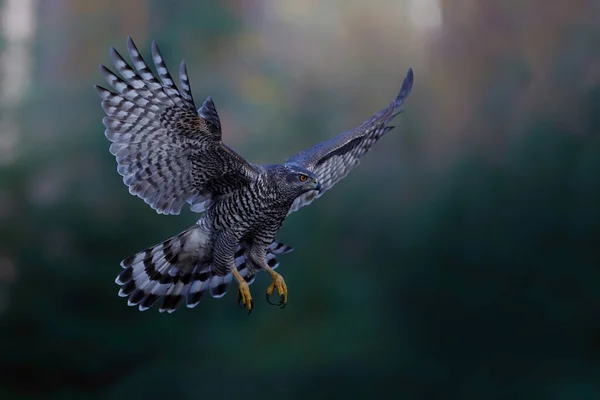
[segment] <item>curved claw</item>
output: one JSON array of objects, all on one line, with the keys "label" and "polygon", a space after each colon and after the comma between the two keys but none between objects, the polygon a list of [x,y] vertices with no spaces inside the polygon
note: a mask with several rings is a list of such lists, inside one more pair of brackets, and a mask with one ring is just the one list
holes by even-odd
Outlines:
[{"label": "curved claw", "polygon": [[285,306],[287,303],[285,299],[285,295],[281,294],[283,295],[280,295],[280,299],[276,304],[276,305],[281,307],[281,308],[285,307]]},{"label": "curved claw", "polygon": [[268,303],[268,304],[273,305],[277,305],[277,304],[272,302],[270,299],[270,295],[268,291],[267,291],[265,295],[266,299]]},{"label": "curved claw", "polygon": [[247,282],[241,283],[238,291],[238,295],[237,299],[239,307],[243,309],[248,309],[248,314],[251,313],[254,305]]},{"label": "curved claw", "polygon": [[[275,305],[285,309],[287,302],[287,287],[282,277],[278,274],[273,272],[273,281],[269,287],[267,288],[266,295],[267,302],[271,305]],[[270,298],[274,292],[276,288],[281,299],[276,303],[272,302]]]},{"label": "curved claw", "polygon": [[283,310],[287,304],[287,302],[285,300],[285,295],[282,294],[279,301],[275,303],[276,302],[272,302],[270,298],[271,298],[272,292],[270,295],[267,291],[266,295],[266,299],[269,304],[272,305],[281,307]]},{"label": "curved claw", "polygon": [[246,308],[243,302],[242,296],[240,291],[238,291],[237,299],[238,305],[240,308],[244,309]]}]

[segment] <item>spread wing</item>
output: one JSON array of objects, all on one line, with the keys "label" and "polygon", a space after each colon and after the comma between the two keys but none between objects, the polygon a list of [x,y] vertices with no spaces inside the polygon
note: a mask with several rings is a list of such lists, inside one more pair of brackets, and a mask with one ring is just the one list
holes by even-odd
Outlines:
[{"label": "spread wing", "polygon": [[170,74],[155,42],[152,43],[152,58],[158,74],[158,79],[151,71],[132,40],[128,38],[128,52],[132,62],[131,67],[113,47],[110,52],[113,64],[120,77],[104,66],[100,65],[100,71],[111,89],[95,86],[102,100],[102,106],[106,114],[102,121],[106,128],[105,135],[111,141],[110,152],[117,158],[118,170],[132,195],[137,195],[160,214],[178,214],[187,201],[194,211],[202,211],[218,196],[234,191],[255,179],[260,167],[250,164],[232,149],[222,143],[220,120],[212,99],[208,97],[196,112],[184,61],[180,66],[180,91],[176,86]]},{"label": "spread wing", "polygon": [[410,93],[413,85],[413,71],[409,69],[399,93],[394,101],[386,108],[377,113],[358,127],[298,153],[286,161],[286,163],[298,165],[310,170],[318,176],[322,185],[322,190],[309,192],[297,198],[294,202],[289,212],[293,212],[310,203],[332,187],[355,167],[359,164],[359,159],[368,152],[373,144],[394,127],[389,125],[392,119],[402,111],[401,106]]}]

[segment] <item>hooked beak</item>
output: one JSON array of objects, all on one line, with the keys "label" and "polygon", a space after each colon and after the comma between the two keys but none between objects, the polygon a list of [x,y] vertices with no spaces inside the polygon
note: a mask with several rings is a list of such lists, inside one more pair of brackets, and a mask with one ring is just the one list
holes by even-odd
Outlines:
[{"label": "hooked beak", "polygon": [[314,189],[315,190],[320,192],[322,187],[322,185],[320,181],[316,179],[314,181],[315,184]]}]

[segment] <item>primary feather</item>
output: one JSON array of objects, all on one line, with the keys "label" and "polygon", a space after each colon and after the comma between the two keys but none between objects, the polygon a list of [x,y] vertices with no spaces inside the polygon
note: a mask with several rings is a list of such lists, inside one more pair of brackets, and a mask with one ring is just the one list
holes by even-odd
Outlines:
[{"label": "primary feather", "polygon": [[218,194],[226,194],[251,181],[256,173],[255,167],[221,142],[221,129],[218,115],[211,99],[207,99],[198,114],[191,92],[185,64],[181,64],[180,72],[181,92],[176,86],[167,68],[156,43],[152,44],[152,56],[160,81],[153,74],[130,37],[128,38],[128,51],[135,69],[130,66],[113,47],[110,52],[114,67],[121,74],[122,78],[103,66],[99,67],[103,76],[112,91],[101,86],[95,86],[102,100],[102,106],[108,116],[102,120],[106,128],[105,135],[112,143],[110,150],[117,160],[118,170],[131,193],[141,198],[160,214],[178,214],[186,202],[193,204],[204,203],[215,195],[209,187],[218,187]]}]

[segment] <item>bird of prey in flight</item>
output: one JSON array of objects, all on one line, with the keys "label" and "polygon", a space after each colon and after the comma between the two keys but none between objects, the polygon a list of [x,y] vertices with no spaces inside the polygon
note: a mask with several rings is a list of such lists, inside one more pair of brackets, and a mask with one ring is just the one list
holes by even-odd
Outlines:
[{"label": "bird of prey in flight", "polygon": [[[151,53],[156,75],[151,69],[132,40],[128,37],[127,48],[131,62],[126,61],[114,48],[109,49],[112,63],[118,75],[101,64],[100,71],[109,88],[96,86],[105,115],[103,119],[105,134],[111,143],[110,151],[116,158],[118,171],[131,194],[139,197],[160,214],[179,214],[186,203],[202,216],[193,226],[163,242],[124,259],[121,263],[123,269],[115,281],[121,286],[119,295],[128,298],[128,304],[145,311],[159,301],[159,311],[174,312],[183,298],[188,308],[196,306],[205,292],[216,298],[223,297],[234,277],[238,286],[238,304],[250,312],[254,305],[249,286],[259,271],[264,270],[273,278],[266,294],[268,302],[284,307],[288,300],[288,289],[282,276],[275,271],[279,263],[278,256],[288,253],[294,248],[274,240],[287,215],[314,201],[349,173],[378,140],[394,127],[389,124],[402,110],[402,105],[413,87],[413,71],[409,69],[398,94],[390,104],[357,127],[298,153],[282,164],[257,165],[248,161],[222,141],[221,123],[212,98],[208,97],[197,109],[191,90],[185,63],[180,63],[178,88],[169,71],[156,43],[152,42]],[[270,299],[275,291],[280,298],[275,304]]]}]

